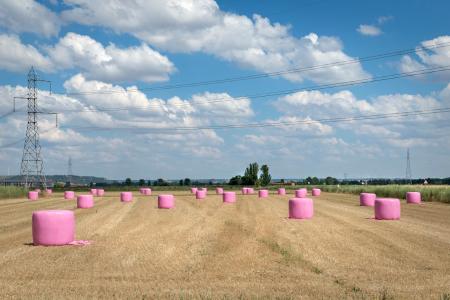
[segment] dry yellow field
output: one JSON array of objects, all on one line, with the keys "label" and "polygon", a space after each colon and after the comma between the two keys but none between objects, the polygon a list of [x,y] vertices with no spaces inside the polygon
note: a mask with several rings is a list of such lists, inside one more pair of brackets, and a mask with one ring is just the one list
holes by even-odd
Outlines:
[{"label": "dry yellow field", "polygon": [[[91,209],[75,209],[75,201],[63,200],[61,193],[31,203],[24,199],[0,200],[0,298],[39,298],[43,299],[96,298],[110,299],[119,298],[159,299],[164,298],[187,299],[253,299],[309,299],[449,299],[450,295],[450,205],[439,203],[426,203],[420,206],[402,204],[402,217],[400,221],[374,221],[372,208],[358,206],[358,196],[326,193],[315,199],[315,216],[311,221],[287,220],[287,196],[272,195],[267,199],[238,195],[238,203],[223,205],[220,196],[210,195],[201,203],[188,193],[175,192],[177,208],[172,210],[157,210],[156,196],[147,197],[135,195],[135,201],[126,204],[119,201],[118,193],[109,193],[107,197],[95,198],[95,207]],[[31,213],[42,209],[70,209],[76,212],[76,238],[94,241],[90,246],[31,247]]]}]

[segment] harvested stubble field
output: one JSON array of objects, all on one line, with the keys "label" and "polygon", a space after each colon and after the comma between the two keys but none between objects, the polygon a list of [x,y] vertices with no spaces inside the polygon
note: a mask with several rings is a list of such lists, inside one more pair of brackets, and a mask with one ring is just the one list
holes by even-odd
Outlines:
[{"label": "harvested stubble field", "polygon": [[58,194],[32,202],[22,199],[0,200],[0,298],[40,298],[44,299],[87,298],[117,298],[234,299],[263,298],[295,299],[299,298],[402,299],[442,299],[450,294],[450,204],[426,203],[419,206],[402,204],[402,219],[398,221],[374,221],[372,208],[358,206],[358,197],[354,195],[324,193],[315,200],[315,216],[311,221],[287,220],[287,196],[272,195],[265,199],[240,195],[236,204],[223,205],[220,196],[210,195],[202,203],[186,192],[176,192],[176,210],[157,210],[156,196],[136,196],[132,203],[120,203],[117,193],[109,193],[107,197],[96,198],[94,209],[76,209],[76,238],[94,241],[90,246],[31,247],[31,212],[43,209],[75,209],[75,200],[62,200],[62,195]]}]

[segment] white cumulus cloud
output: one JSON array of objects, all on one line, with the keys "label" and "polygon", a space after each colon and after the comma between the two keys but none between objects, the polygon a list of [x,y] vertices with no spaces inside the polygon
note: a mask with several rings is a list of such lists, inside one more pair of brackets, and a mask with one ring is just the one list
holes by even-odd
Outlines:
[{"label": "white cumulus cloud", "polygon": [[76,69],[81,71],[86,78],[110,82],[140,81],[149,83],[167,81],[169,77],[176,69],[172,62],[165,56],[154,50],[144,43],[138,46],[133,46],[125,48],[120,48],[113,44],[105,46],[88,36],[69,32],[54,45],[48,45],[38,49],[31,45],[23,43],[17,35],[0,34],[0,69],[16,72],[23,72],[33,66],[40,71],[47,72]]},{"label": "white cumulus cloud", "polygon": [[[287,69],[304,67],[352,59],[344,52],[342,42],[336,37],[320,36],[314,33],[301,37],[295,37],[290,32],[290,27],[277,23],[271,23],[269,19],[255,14],[252,18],[222,11],[214,0],[191,1],[153,1],[113,2],[78,0],[67,0],[66,3],[72,7],[61,13],[66,21],[109,28],[119,33],[128,33],[147,43],[158,48],[174,52],[188,52],[200,51],[254,70],[265,72],[272,72]],[[311,80],[322,83],[345,79],[349,80],[368,76],[359,63],[349,65],[336,67],[329,69],[319,69],[303,73],[287,74],[283,77],[293,81]]]},{"label": "white cumulus cloud", "polygon": [[[445,67],[450,67],[450,36],[447,35],[424,41],[417,47],[416,56],[408,55],[403,56],[400,61],[399,67],[402,72],[409,72],[428,68]],[[438,73],[432,75],[446,80],[450,80],[450,70]]]},{"label": "white cumulus cloud", "polygon": [[14,72],[26,72],[33,64],[37,69],[48,72],[54,70],[52,61],[41,53],[38,49],[31,45],[24,45],[17,35],[0,34],[0,69],[2,69]]},{"label": "white cumulus cloud", "polygon": [[52,60],[59,68],[66,69],[77,67],[83,70],[83,74],[88,78],[112,82],[130,81],[137,80],[145,82],[156,82],[168,80],[169,76],[175,69],[174,65],[167,57],[162,55],[145,44],[138,46],[123,48],[119,48],[113,44],[111,44],[105,47],[100,43],[88,36],[72,33],[68,33],[65,37],[61,38],[56,45],[47,49],[49,56]]},{"label": "white cumulus cloud", "polygon": [[363,35],[370,36],[378,36],[382,34],[382,33],[381,29],[373,25],[361,24],[357,29],[358,32]]},{"label": "white cumulus cloud", "polygon": [[53,12],[43,5],[33,0],[24,0],[18,1],[4,0],[0,0],[0,26],[6,29],[7,31],[15,33],[27,32],[39,34],[48,37],[55,36],[58,34],[61,24],[58,16]]}]

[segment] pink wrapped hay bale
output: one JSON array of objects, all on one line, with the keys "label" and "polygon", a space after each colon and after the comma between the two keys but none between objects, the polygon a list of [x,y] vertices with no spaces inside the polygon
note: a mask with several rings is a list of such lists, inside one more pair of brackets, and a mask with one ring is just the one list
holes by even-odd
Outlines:
[{"label": "pink wrapped hay bale", "polygon": [[268,197],[269,193],[269,191],[265,189],[261,189],[263,190],[259,190],[258,193],[259,198],[264,198]]},{"label": "pink wrapped hay bale", "polygon": [[28,198],[31,202],[32,201],[38,200],[39,196],[39,193],[36,191],[29,191],[28,194]]},{"label": "pink wrapped hay bale", "polygon": [[234,192],[224,192],[223,195],[223,202],[226,203],[232,203],[236,202],[236,193]]},{"label": "pink wrapped hay bale", "polygon": [[90,191],[91,195],[95,196],[97,193],[97,189],[91,189]]},{"label": "pink wrapped hay bale", "polygon": [[46,189],[46,193],[47,195],[51,195],[52,193],[52,189]]},{"label": "pink wrapped hay bale", "polygon": [[91,208],[94,206],[93,195],[79,195],[77,198],[77,208],[81,208],[83,209],[87,208]]},{"label": "pink wrapped hay bale", "polygon": [[249,194],[248,193],[248,188],[247,187],[243,187],[242,190],[241,189],[243,195]]},{"label": "pink wrapped hay bale", "polygon": [[69,200],[71,200],[75,198],[75,194],[74,191],[65,191],[64,194],[64,199]]},{"label": "pink wrapped hay bale", "polygon": [[195,187],[191,187],[191,192],[192,194],[196,194],[196,193],[198,189]]},{"label": "pink wrapped hay bale", "polygon": [[163,209],[170,209],[175,207],[175,203],[174,196],[172,195],[167,194],[163,195],[159,195],[158,198],[158,208]]},{"label": "pink wrapped hay bale", "polygon": [[75,219],[73,211],[65,210],[44,210],[42,211],[35,211],[32,215],[32,229],[33,243],[34,245],[53,246],[65,245],[74,241],[75,235]]},{"label": "pink wrapped hay bale", "polygon": [[133,196],[132,192],[121,192],[120,194],[120,198],[121,202],[131,202],[133,200]]},{"label": "pink wrapped hay bale", "polygon": [[224,192],[222,187],[217,187],[216,190],[216,194],[220,195],[224,194],[222,193]]},{"label": "pink wrapped hay bale", "polygon": [[305,198],[307,195],[307,189],[305,188],[301,188],[303,189],[299,189],[295,191],[295,197],[298,198]]},{"label": "pink wrapped hay bale", "polygon": [[152,190],[149,188],[144,188],[143,190],[143,194],[149,196],[152,194]]},{"label": "pink wrapped hay bale", "polygon": [[248,194],[254,194],[254,189],[252,188],[248,188],[247,193]]},{"label": "pink wrapped hay bale", "polygon": [[96,191],[96,195],[100,197],[104,196],[104,189],[97,189]]},{"label": "pink wrapped hay bale", "polygon": [[313,188],[312,191],[312,196],[320,196],[321,192],[322,191],[318,188]]},{"label": "pink wrapped hay bale", "polygon": [[391,198],[377,198],[376,197],[374,206],[375,214],[375,219],[380,220],[396,220],[400,219],[400,214],[401,208],[399,199]]},{"label": "pink wrapped hay bale", "polygon": [[406,195],[406,202],[409,204],[420,204],[421,202],[421,196],[420,192],[407,192]]},{"label": "pink wrapped hay bale", "polygon": [[277,190],[278,195],[286,195],[286,192],[285,188],[278,188],[278,192]]},{"label": "pink wrapped hay bale", "polygon": [[314,213],[314,209],[313,200],[309,198],[293,198],[289,200],[289,218],[296,219],[309,219],[313,217]]},{"label": "pink wrapped hay bale", "polygon": [[144,188],[139,188],[139,192],[140,194],[144,194]]},{"label": "pink wrapped hay bale", "polygon": [[202,189],[203,190],[197,190],[196,195],[196,199],[199,199],[200,200],[205,198],[206,196],[206,191]]},{"label": "pink wrapped hay bale", "polygon": [[373,207],[375,203],[376,195],[377,194],[371,193],[360,193],[360,206],[369,206]]},{"label": "pink wrapped hay bale", "polygon": [[205,187],[201,189],[204,193],[205,191],[205,195],[207,195],[208,191],[209,190]]},{"label": "pink wrapped hay bale", "polygon": [[35,189],[34,191],[38,193],[41,193],[41,189]]}]

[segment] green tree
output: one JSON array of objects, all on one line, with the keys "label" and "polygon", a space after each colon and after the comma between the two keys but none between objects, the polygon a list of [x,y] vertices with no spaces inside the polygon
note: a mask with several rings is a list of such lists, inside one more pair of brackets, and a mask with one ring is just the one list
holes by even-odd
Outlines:
[{"label": "green tree", "polygon": [[314,185],[318,185],[320,182],[318,178],[317,177],[313,177],[311,183]]},{"label": "green tree", "polygon": [[329,176],[325,178],[325,184],[328,185],[336,185],[338,182],[339,181],[335,178]]},{"label": "green tree", "polygon": [[305,180],[305,183],[309,185],[310,184],[312,184],[312,178],[311,177],[307,177]]},{"label": "green tree", "polygon": [[130,178],[126,178],[125,183],[126,186],[131,186],[132,182]]},{"label": "green tree", "polygon": [[184,181],[184,185],[186,186],[190,186],[191,185],[191,181],[190,178],[185,178]]},{"label": "green tree", "polygon": [[179,185],[182,186],[183,186],[184,181],[181,179],[179,181]]},{"label": "green tree", "polygon": [[262,165],[261,167],[261,171],[262,173],[260,177],[260,182],[262,186],[267,186],[271,181],[271,175],[269,173],[269,167],[266,165]]},{"label": "green tree", "polygon": [[258,177],[259,167],[258,163],[254,162],[255,163],[251,163],[246,169],[243,177],[242,178],[242,184],[247,185],[255,185],[258,181]]},{"label": "green tree", "polygon": [[151,186],[152,184],[151,180],[148,180],[147,183],[148,186]]},{"label": "green tree", "polygon": [[140,179],[138,185],[140,186],[144,186],[145,184],[145,180],[144,179]]},{"label": "green tree", "polygon": [[229,181],[229,185],[241,185],[242,183],[242,177],[239,175],[232,177]]}]

